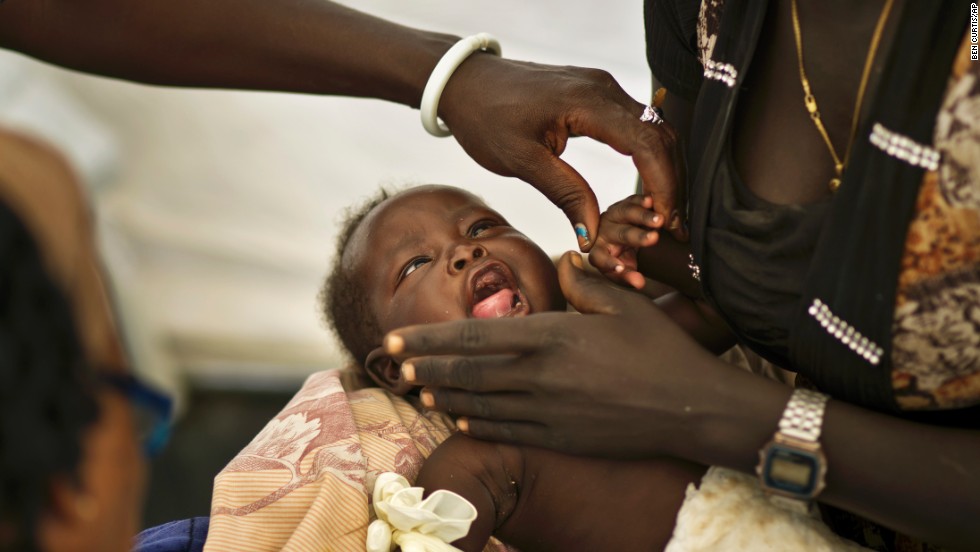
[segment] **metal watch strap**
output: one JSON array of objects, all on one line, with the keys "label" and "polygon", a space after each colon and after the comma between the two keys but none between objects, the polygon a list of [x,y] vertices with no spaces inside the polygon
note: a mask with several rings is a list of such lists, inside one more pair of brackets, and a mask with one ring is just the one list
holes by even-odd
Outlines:
[{"label": "metal watch strap", "polygon": [[826,470],[826,459],[822,453],[819,440],[821,433],[825,409],[829,396],[805,389],[795,389],[792,394],[778,425],[778,430],[771,441],[760,450],[760,462],[756,469],[762,487],[774,504],[801,513],[811,512],[813,498],[823,490]]},{"label": "metal watch strap", "polygon": [[784,434],[804,441],[813,442],[818,441],[821,433],[825,408],[829,397],[821,393],[805,389],[795,389],[787,405],[779,422],[779,431]]}]

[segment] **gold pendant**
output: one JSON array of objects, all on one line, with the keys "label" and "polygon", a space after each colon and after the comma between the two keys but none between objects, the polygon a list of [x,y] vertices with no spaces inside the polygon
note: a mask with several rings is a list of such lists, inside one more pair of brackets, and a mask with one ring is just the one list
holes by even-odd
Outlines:
[{"label": "gold pendant", "polygon": [[[836,193],[840,187],[842,182],[844,167],[844,163],[837,162],[835,165],[835,169],[836,177],[831,179],[828,185],[829,189],[832,193]],[[835,158],[836,161],[836,155]]]}]

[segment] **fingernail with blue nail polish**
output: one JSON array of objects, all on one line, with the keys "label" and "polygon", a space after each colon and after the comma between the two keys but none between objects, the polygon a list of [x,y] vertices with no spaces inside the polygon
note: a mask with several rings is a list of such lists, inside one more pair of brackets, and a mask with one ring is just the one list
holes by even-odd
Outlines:
[{"label": "fingernail with blue nail polish", "polygon": [[585,225],[581,223],[578,223],[574,225],[575,232],[580,248],[587,247],[591,242],[588,231]]}]

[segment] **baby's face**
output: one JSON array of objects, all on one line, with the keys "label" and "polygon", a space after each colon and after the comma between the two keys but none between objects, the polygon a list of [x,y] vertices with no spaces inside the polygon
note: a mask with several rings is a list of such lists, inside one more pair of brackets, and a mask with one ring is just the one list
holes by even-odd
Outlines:
[{"label": "baby's face", "polygon": [[472,194],[459,189],[442,186],[425,186],[408,190],[385,201],[368,215],[351,238],[343,262],[361,280],[382,332],[409,325],[473,318],[519,317],[533,313],[566,308],[553,263],[540,248]]}]

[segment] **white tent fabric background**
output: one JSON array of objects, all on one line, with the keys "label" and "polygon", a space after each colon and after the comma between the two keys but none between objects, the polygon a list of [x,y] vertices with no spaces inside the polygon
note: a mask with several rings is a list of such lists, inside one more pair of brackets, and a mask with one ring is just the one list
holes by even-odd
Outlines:
[{"label": "white tent fabric background", "polygon": [[[414,109],[374,100],[247,92],[180,90],[135,85],[63,71],[5,52],[0,57],[0,123],[44,135],[67,152],[92,190],[101,228],[101,237],[129,340],[139,370],[162,386],[177,392],[187,383],[243,387],[295,387],[309,372],[339,365],[343,357],[320,319],[316,295],[331,258],[335,230],[345,207],[373,193],[379,185],[400,186],[416,183],[451,183],[475,191],[553,255],[576,246],[564,215],[525,183],[491,174],[469,159],[452,139],[435,139],[424,133]],[[502,0],[488,4],[445,0],[366,0],[344,2],[355,8],[411,26],[465,35],[486,31],[499,37],[506,57],[546,63],[599,67],[607,70],[640,102],[650,97],[650,83],[644,55],[642,0],[537,2]],[[585,139],[576,139],[564,156],[594,186],[602,208],[632,192],[636,173],[630,159]]]}]

